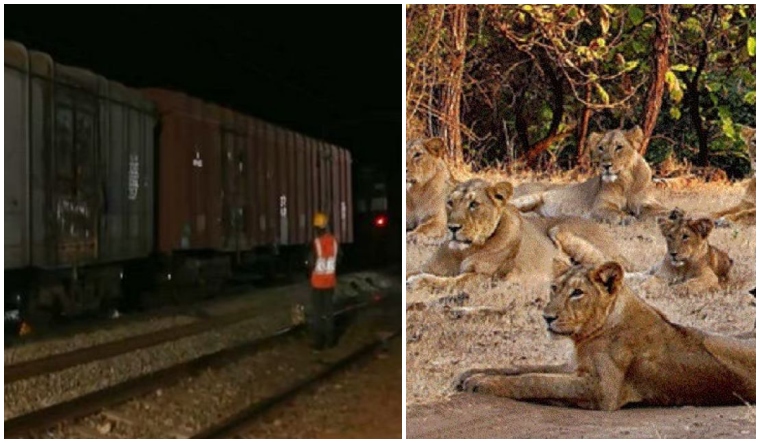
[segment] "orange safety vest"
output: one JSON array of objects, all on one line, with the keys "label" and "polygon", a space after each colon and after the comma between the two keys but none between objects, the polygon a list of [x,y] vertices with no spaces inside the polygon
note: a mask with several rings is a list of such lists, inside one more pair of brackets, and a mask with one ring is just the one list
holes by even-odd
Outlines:
[{"label": "orange safety vest", "polygon": [[311,284],[313,288],[320,289],[325,289],[334,288],[336,284],[335,266],[338,249],[338,243],[336,239],[332,234],[327,233],[314,240],[314,246],[316,253],[316,263],[311,276]]}]

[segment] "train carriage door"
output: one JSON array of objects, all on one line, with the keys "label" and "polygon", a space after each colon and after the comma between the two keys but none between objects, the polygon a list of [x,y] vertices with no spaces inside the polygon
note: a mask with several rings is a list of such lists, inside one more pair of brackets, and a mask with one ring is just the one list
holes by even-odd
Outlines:
[{"label": "train carriage door", "polygon": [[309,238],[310,240],[313,236],[312,216],[317,212],[321,210],[320,205],[320,188],[319,184],[320,180],[320,173],[318,165],[318,147],[313,139],[307,139],[308,149],[308,162],[309,178],[310,200],[310,209],[308,214]]},{"label": "train carriage door", "polygon": [[191,178],[192,188],[191,196],[192,202],[191,221],[185,224],[183,228],[183,241],[181,247],[185,249],[204,247],[207,243],[206,214],[206,197],[203,192],[209,187],[205,182],[206,172],[210,167],[206,154],[203,136],[204,135],[202,105],[200,101],[190,98],[189,103],[194,119],[183,120],[183,124],[186,128],[184,136],[189,138],[192,158],[192,174]]},{"label": "train carriage door", "polygon": [[[328,146],[322,142],[318,142],[318,157],[319,183],[320,201],[319,210],[332,217],[330,210],[332,203],[330,199],[329,179],[330,175],[330,152]],[[330,224],[334,224],[334,218],[330,217]]]},{"label": "train carriage door", "polygon": [[31,148],[29,141],[31,111],[29,94],[30,84],[28,53],[22,45],[5,41],[5,62],[4,139],[4,200],[5,210],[4,214],[5,230],[5,268],[20,268],[29,264],[31,258],[30,245],[30,228],[31,196],[27,189],[30,178],[28,168],[30,164],[28,158]]},{"label": "train carriage door", "polygon": [[296,217],[297,221],[297,237],[296,242],[300,244],[305,244],[309,243],[307,220],[309,216],[308,203],[308,194],[307,179],[308,169],[306,164],[307,154],[304,144],[304,139],[302,135],[296,133],[295,138],[295,150],[296,172],[295,176],[296,182],[295,186],[297,201],[296,203],[297,211]]},{"label": "train carriage door", "polygon": [[289,238],[288,244],[298,244],[298,216],[300,209],[298,202],[297,183],[296,174],[298,157],[295,133],[286,130],[287,144],[287,152],[288,154],[286,159],[287,175],[288,216]]},{"label": "train carriage door", "polygon": [[341,226],[340,205],[339,172],[339,151],[335,145],[329,145],[330,155],[330,172],[329,181],[331,208],[330,206],[333,233],[340,238],[338,240],[342,242],[342,237],[340,231]]},{"label": "train carriage door", "polygon": [[225,249],[239,252],[248,248],[248,237],[246,231],[246,203],[247,163],[247,154],[245,142],[247,135],[235,132],[232,128],[222,127],[221,134],[222,196],[222,230],[223,240],[222,244]]},{"label": "train carriage door", "polygon": [[253,195],[252,206],[253,213],[252,213],[254,229],[254,246],[258,247],[267,244],[266,226],[267,228],[266,209],[266,145],[263,131],[264,127],[260,121],[251,119],[249,123],[250,145],[250,163],[254,169],[254,175],[252,178]]},{"label": "train carriage door", "polygon": [[290,202],[288,198],[287,186],[288,164],[289,160],[288,155],[288,134],[283,128],[275,127],[276,135],[277,157],[275,170],[276,174],[275,186],[278,205],[278,226],[279,228],[277,232],[278,244],[283,245],[289,244],[289,224],[288,215]]},{"label": "train carriage door", "polygon": [[348,210],[347,211],[347,221],[348,225],[347,236],[345,240],[346,243],[350,243],[354,241],[354,212],[353,181],[352,177],[353,167],[351,154],[347,150],[346,155],[345,173],[346,171],[346,198]]},{"label": "train carriage door", "polygon": [[348,226],[349,220],[348,216],[347,185],[348,187],[346,170],[347,158],[347,152],[343,149],[339,149],[339,155],[340,159],[339,166],[339,179],[340,183],[339,187],[340,201],[340,238],[342,242],[348,242]]},{"label": "train carriage door", "polygon": [[264,124],[263,130],[266,155],[266,176],[264,188],[266,195],[265,201],[266,203],[267,237],[266,244],[270,246],[277,247],[279,243],[278,225],[279,196],[277,186],[277,146],[275,127],[269,124]]},{"label": "train carriage door", "polygon": [[55,252],[58,262],[73,263],[87,262],[97,257],[98,239],[97,237],[102,194],[98,151],[98,104],[95,96],[64,85],[56,85],[54,120],[54,150],[51,154],[49,171],[53,188],[51,194],[53,232],[57,239]]}]

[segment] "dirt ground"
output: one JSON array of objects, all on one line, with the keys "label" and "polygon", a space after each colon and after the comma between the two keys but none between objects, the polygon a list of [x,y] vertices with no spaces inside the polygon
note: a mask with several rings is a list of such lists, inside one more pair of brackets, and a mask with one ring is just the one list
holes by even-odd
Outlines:
[{"label": "dirt ground", "polygon": [[387,352],[376,352],[372,360],[340,372],[307,393],[298,396],[288,404],[269,411],[256,426],[248,430],[245,436],[249,438],[375,438],[398,439],[402,437],[403,404],[402,399],[402,342],[399,337],[390,342]]},{"label": "dirt ground", "polygon": [[620,410],[611,413],[600,411],[584,411],[518,402],[513,400],[472,394],[458,394],[446,402],[409,408],[407,415],[407,438],[755,438],[755,409],[747,406],[704,408],[689,407],[668,409],[638,408]]},{"label": "dirt ground", "polygon": [[[711,408],[633,409],[609,414],[551,407],[454,393],[452,382],[457,375],[468,369],[482,367],[506,367],[529,364],[551,364],[564,362],[573,345],[568,341],[548,338],[540,315],[548,297],[548,283],[543,281],[490,280],[483,278],[469,283],[460,291],[420,287],[407,291],[407,431],[409,437],[557,437],[691,437],[712,436],[755,437],[755,407]],[[709,237],[712,244],[726,251],[735,261],[727,286],[709,293],[676,293],[663,282],[655,280],[629,282],[629,286],[643,299],[660,309],[674,322],[724,334],[735,334],[754,330],[755,308],[748,290],[756,286],[755,249],[755,223],[738,224],[728,228],[716,228]],[[681,207],[690,216],[702,215],[737,203],[744,192],[744,181],[733,185],[699,184],[683,189],[656,189],[658,199],[668,207]],[[666,252],[666,245],[654,220],[642,220],[628,226],[608,227],[637,272],[647,270],[660,261]],[[435,249],[436,245],[407,243],[407,266],[409,271],[417,270]],[[489,315],[459,315],[448,309],[455,306],[494,308]]]}]

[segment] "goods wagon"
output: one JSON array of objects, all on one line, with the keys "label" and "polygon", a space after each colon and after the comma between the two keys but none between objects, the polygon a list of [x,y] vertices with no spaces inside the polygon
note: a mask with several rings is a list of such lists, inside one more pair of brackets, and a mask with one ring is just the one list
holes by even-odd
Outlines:
[{"label": "goods wagon", "polygon": [[311,216],[317,209],[329,213],[335,233],[343,243],[353,242],[350,181],[351,158],[346,150],[309,138],[297,133],[178,92],[160,89],[144,89],[143,94],[155,103],[160,119],[158,150],[159,168],[158,183],[159,205],[157,210],[158,252],[173,257],[171,272],[181,283],[194,284],[199,279],[214,286],[227,279],[233,266],[261,265],[261,259],[295,267],[302,260],[304,247],[312,237]]},{"label": "goods wagon", "polygon": [[263,274],[297,272],[313,234],[311,221],[314,211],[328,212],[332,229],[343,245],[354,241],[350,154],[346,150],[179,92],[160,89],[133,90],[89,71],[56,63],[46,54],[28,50],[21,44],[5,41],[5,235],[6,314],[21,311],[26,319],[53,314],[71,315],[106,308],[163,287],[179,298],[216,291],[235,271],[253,270]]},{"label": "goods wagon", "polygon": [[66,313],[113,303],[119,298],[123,263],[149,255],[153,247],[153,132],[156,121],[153,104],[139,92],[88,71],[55,63],[47,54],[28,50],[21,44],[5,41],[5,256],[6,300],[27,300],[38,308],[53,308]]}]

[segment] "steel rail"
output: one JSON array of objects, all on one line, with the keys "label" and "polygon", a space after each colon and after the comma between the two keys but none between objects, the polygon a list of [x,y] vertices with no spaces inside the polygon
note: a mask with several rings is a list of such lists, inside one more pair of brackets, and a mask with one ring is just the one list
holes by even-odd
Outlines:
[{"label": "steel rail", "polygon": [[[36,430],[47,429],[62,421],[79,418],[96,413],[106,407],[116,405],[153,392],[159,388],[165,388],[177,384],[184,378],[195,375],[208,368],[221,366],[251,355],[265,347],[305,329],[304,323],[282,328],[269,335],[251,340],[236,346],[228,348],[137,377],[115,385],[66,401],[27,413],[5,421],[4,430],[6,437],[23,437]],[[365,302],[348,306],[335,312],[334,317],[353,311],[358,311],[367,307],[374,303]],[[378,302],[387,299],[383,296]]]},{"label": "steel rail", "polygon": [[306,389],[349,365],[365,357],[388,340],[399,335],[402,331],[398,330],[388,337],[379,339],[342,358],[333,364],[293,385],[250,405],[237,413],[227,417],[195,434],[190,438],[231,438],[246,430],[252,421],[279,404],[295,396]]}]

